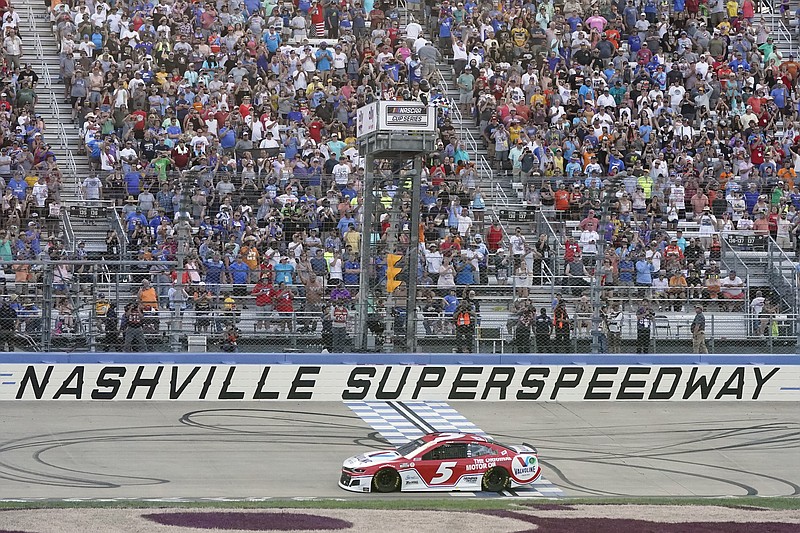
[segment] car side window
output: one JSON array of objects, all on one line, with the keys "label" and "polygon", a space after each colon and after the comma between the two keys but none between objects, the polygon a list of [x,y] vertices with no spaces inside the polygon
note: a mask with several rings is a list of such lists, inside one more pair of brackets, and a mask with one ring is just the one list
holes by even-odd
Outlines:
[{"label": "car side window", "polygon": [[477,443],[469,443],[467,450],[467,456],[471,458],[476,457],[480,457],[490,455],[496,455],[496,452],[489,447],[483,444]]},{"label": "car side window", "polygon": [[452,443],[450,444],[444,444],[437,447],[424,454],[422,459],[425,460],[463,459],[467,457],[467,443]]}]

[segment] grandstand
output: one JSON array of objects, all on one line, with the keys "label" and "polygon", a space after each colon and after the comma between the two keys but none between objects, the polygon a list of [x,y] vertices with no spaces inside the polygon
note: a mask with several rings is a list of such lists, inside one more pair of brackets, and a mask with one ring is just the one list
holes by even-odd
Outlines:
[{"label": "grandstand", "polygon": [[[473,2],[410,3],[390,2],[230,3],[225,10],[179,2],[164,4],[25,5],[3,15],[4,31],[17,27],[22,38],[22,59],[35,73],[36,104],[20,105],[15,100],[26,96],[25,74],[5,79],[3,91],[13,92],[11,117],[31,116],[18,133],[4,138],[12,159],[3,178],[18,185],[4,205],[5,314],[0,310],[0,326],[15,334],[8,348],[128,350],[130,329],[140,328],[147,350],[329,351],[346,349],[331,334],[338,303],[349,333],[359,321],[371,324],[370,350],[402,345],[401,309],[377,300],[367,316],[358,316],[354,303],[361,275],[386,288],[385,257],[357,258],[359,239],[385,239],[390,223],[374,231],[360,217],[363,172],[375,172],[386,181],[378,203],[407,213],[410,182],[423,188],[422,253],[416,272],[419,288],[417,338],[421,351],[451,351],[455,309],[463,301],[474,314],[474,351],[634,351],[641,327],[648,329],[648,352],[691,350],[696,306],[702,307],[711,351],[795,352],[798,342],[797,263],[800,155],[794,24],[767,5],[751,19],[737,12],[687,13],[681,1],[659,14],[647,3],[605,4],[598,11],[587,2],[530,4],[531,10],[490,9]],[[354,131],[355,109],[375,99],[413,99],[436,105],[441,141],[419,178],[391,160],[365,170]],[[50,195],[39,205],[28,195],[41,175]]]}]

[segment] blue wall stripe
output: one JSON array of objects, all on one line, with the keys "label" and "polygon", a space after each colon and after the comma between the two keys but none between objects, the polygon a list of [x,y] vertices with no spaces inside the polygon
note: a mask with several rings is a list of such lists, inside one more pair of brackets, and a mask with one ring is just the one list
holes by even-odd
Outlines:
[{"label": "blue wall stripe", "polygon": [[800,355],[788,354],[765,355],[751,354],[583,354],[476,354],[472,355],[439,353],[415,354],[348,353],[344,354],[294,353],[280,354],[236,353],[27,353],[0,354],[0,364],[189,364],[249,364],[268,365],[283,364],[306,365],[340,364],[355,365],[403,364],[426,365],[567,365],[584,364],[593,365],[800,365]]}]

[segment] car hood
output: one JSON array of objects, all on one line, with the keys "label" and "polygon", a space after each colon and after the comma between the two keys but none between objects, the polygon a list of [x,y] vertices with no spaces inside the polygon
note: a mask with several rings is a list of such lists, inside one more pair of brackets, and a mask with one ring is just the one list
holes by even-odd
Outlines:
[{"label": "car hood", "polygon": [[347,468],[356,468],[381,464],[390,462],[402,456],[395,451],[391,450],[383,450],[379,451],[371,452],[352,457],[344,461],[343,466]]}]

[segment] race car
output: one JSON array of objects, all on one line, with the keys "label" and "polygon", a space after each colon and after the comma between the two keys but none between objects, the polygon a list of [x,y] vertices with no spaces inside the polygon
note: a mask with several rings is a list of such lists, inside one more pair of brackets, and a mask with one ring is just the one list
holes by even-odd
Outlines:
[{"label": "race car", "polygon": [[375,451],[352,457],[344,461],[339,486],[343,489],[356,492],[431,491],[483,491],[500,492],[507,489],[531,484],[542,475],[537,451],[532,445],[508,446],[500,443],[487,436],[473,434],[431,433],[391,450]]}]

